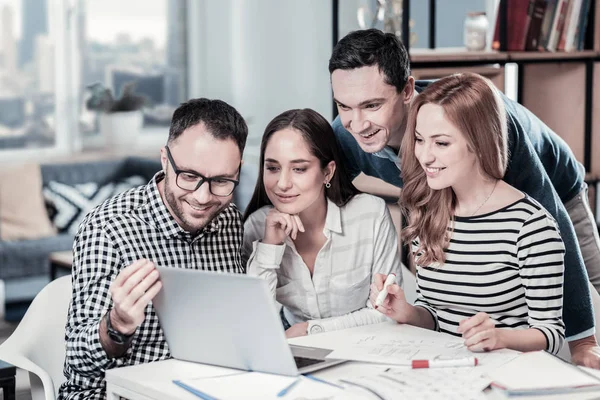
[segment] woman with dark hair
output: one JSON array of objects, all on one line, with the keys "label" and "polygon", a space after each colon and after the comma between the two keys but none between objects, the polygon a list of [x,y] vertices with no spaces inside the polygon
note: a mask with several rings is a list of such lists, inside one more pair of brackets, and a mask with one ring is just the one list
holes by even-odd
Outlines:
[{"label": "woman with dark hair", "polygon": [[329,122],[315,111],[308,109],[287,111],[274,118],[265,129],[261,145],[259,176],[254,193],[245,213],[244,256],[247,260],[247,273],[267,280],[276,301],[283,305],[282,314],[287,337],[293,337],[381,322],[387,318],[371,308],[368,299],[370,286],[375,273],[396,274],[398,283],[402,284],[397,235],[386,204],[382,199],[366,194],[360,194],[352,184],[343,167],[335,136]]},{"label": "woman with dark hair", "polygon": [[[499,93],[490,81],[476,74],[465,73],[450,76],[432,83],[416,97],[409,112],[406,132],[401,147],[401,168],[404,185],[400,201],[408,220],[401,237],[413,246],[412,252],[417,268],[417,299],[414,306],[407,303],[401,289],[394,285],[388,288],[388,297],[378,310],[399,322],[436,330],[465,338],[465,346],[474,351],[486,351],[503,348],[525,351],[544,350],[555,353],[559,351],[564,340],[564,325],[561,319],[565,249],[555,220],[537,201],[503,181],[507,166],[507,116]],[[371,298],[375,299],[382,287],[383,276],[377,276]]]}]

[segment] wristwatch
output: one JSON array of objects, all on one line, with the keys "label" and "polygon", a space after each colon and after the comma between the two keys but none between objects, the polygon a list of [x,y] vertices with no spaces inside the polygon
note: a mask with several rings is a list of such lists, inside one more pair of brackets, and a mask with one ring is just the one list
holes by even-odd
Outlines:
[{"label": "wristwatch", "polygon": [[308,326],[307,329],[307,334],[309,335],[316,334],[324,332],[324,330],[323,326],[316,322],[312,320],[309,320]]},{"label": "wristwatch", "polygon": [[124,334],[120,332],[113,327],[111,323],[110,316],[111,312],[110,308],[106,314],[106,320],[107,332],[110,339],[115,343],[120,345],[124,345],[129,343],[133,337],[136,331],[130,334]]}]

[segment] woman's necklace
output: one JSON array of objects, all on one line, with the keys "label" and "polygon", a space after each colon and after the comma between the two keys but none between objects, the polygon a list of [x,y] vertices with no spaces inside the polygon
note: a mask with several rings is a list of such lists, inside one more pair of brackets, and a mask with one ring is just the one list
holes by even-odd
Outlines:
[{"label": "woman's necklace", "polygon": [[492,190],[485,200],[479,205],[471,215],[472,216],[474,216],[489,199],[495,190],[496,187],[499,180],[496,180],[496,181]]}]

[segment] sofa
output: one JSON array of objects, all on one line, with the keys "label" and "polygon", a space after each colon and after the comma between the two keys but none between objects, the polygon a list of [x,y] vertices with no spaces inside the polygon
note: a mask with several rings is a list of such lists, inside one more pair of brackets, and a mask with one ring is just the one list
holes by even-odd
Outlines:
[{"label": "sofa", "polygon": [[[95,184],[99,187],[105,187],[112,182],[118,182],[129,177],[136,176],[139,182],[147,183],[161,167],[159,160],[152,160],[135,157],[129,157],[111,160],[40,165],[43,191],[49,192],[49,185],[57,185],[64,184],[64,187]],[[74,235],[74,228],[70,231],[56,232],[56,234],[38,238],[14,240],[0,240],[0,280],[8,281],[15,279],[42,275],[49,276],[49,254],[58,251],[72,250]],[[56,212],[56,205],[48,201],[49,197],[45,196],[47,210],[51,214]],[[79,221],[73,221],[71,226],[76,228]],[[87,209],[83,211],[79,216],[81,220]],[[113,193],[116,187],[112,185]],[[17,189],[14,193],[19,193]]]},{"label": "sofa", "polygon": [[[75,233],[79,223],[88,211],[105,198],[132,187],[147,183],[161,167],[160,161],[136,157],[129,157],[116,160],[51,164],[40,164],[42,187],[50,220],[56,225],[60,225],[58,218],[52,218],[57,204],[52,204],[57,197],[53,197],[50,188],[59,186],[85,188],[85,184],[95,184],[95,194],[107,188],[100,198],[87,204],[87,209],[82,209],[66,218],[70,228],[63,226],[56,233],[33,239],[9,240],[2,240],[0,234],[0,280],[7,281],[35,276],[50,276],[49,254],[53,252],[71,250]],[[256,166],[244,165],[241,173],[240,184],[234,193],[233,201],[243,211],[251,196],[258,172]],[[125,186],[114,184],[118,182],[124,183],[130,177],[138,177],[137,181]],[[68,205],[72,206],[73,200]],[[0,182],[0,190],[3,189]]]}]

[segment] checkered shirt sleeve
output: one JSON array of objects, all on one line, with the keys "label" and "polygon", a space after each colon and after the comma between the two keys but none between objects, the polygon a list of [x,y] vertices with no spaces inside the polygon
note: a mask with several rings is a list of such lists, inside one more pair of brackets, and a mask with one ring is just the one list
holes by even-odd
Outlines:
[{"label": "checkered shirt sleeve", "polygon": [[66,355],[64,371],[67,380],[59,389],[59,399],[105,399],[104,373],[107,369],[162,360],[171,356],[157,317],[151,303],[146,307],[146,318],[136,331],[132,344],[124,356],[116,359],[109,358],[100,343],[99,326],[101,319],[112,304],[109,288],[111,283],[123,268],[141,258],[148,259],[159,265],[168,267],[198,269],[219,272],[244,273],[240,252],[243,234],[241,216],[237,208],[232,204],[224,210],[198,234],[194,236],[179,227],[162,202],[157,186],[163,175],[159,172],[148,185],[133,189],[106,201],[88,214],[80,226],[73,247],[74,255],[72,275],[73,291],[66,328]]}]

